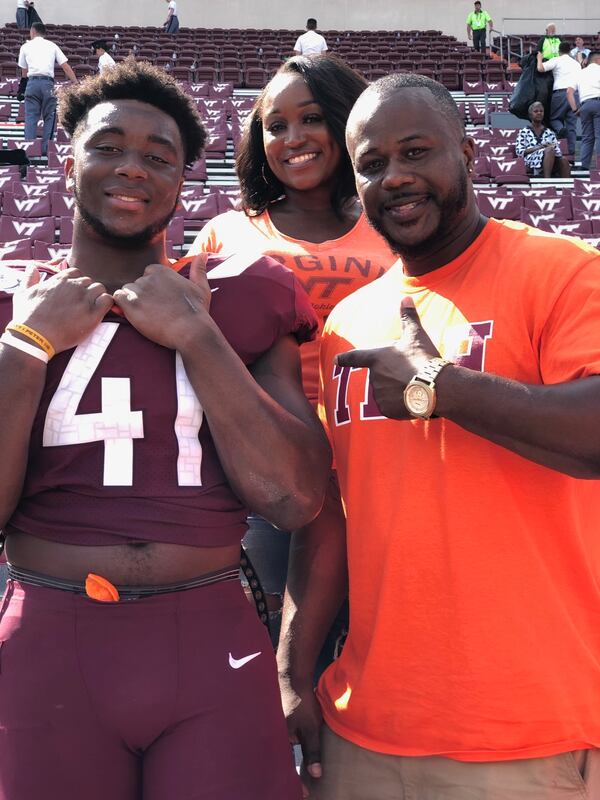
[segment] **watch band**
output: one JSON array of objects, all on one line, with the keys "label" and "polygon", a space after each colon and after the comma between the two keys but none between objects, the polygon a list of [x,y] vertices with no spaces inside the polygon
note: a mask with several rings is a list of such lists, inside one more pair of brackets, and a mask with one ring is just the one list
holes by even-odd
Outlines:
[{"label": "watch band", "polygon": [[436,379],[443,368],[452,362],[438,357],[434,357],[426,362],[412,380],[420,381],[428,385],[433,388]]},{"label": "watch band", "polygon": [[436,395],[435,382],[441,370],[452,362],[436,357],[427,361],[407,385],[404,391],[404,400],[406,408],[413,417],[424,419],[435,417]]}]

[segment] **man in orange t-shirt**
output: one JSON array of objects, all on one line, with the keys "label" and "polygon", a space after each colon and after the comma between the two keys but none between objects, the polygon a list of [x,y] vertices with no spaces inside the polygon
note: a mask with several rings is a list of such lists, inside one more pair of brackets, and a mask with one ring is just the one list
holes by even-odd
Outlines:
[{"label": "man in orange t-shirt", "polygon": [[[440,85],[420,75],[391,75],[372,84],[359,99],[348,121],[347,141],[365,214],[402,259],[380,279],[339,303],[326,322],[321,351],[322,415],[333,443],[347,522],[347,545],[335,532],[322,544],[305,543],[320,581],[306,581],[312,592],[297,591],[286,627],[293,631],[279,657],[288,723],[303,747],[310,800],[378,800],[407,796],[432,800],[547,800],[600,795],[600,493],[600,254],[579,241],[539,232],[521,224],[485,219],[477,209],[471,183],[474,153],[450,94]],[[339,599],[332,594],[348,560],[351,631],[340,658],[325,672],[317,689],[319,708],[309,690],[310,662]]]}]

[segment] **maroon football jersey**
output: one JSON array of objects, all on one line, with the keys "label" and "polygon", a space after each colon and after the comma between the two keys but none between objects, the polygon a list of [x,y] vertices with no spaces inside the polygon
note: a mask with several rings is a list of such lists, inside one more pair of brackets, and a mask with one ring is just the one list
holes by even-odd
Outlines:
[{"label": "maroon football jersey", "polygon": [[[129,541],[155,541],[201,546],[223,546],[238,542],[245,532],[247,511],[230,487],[220,463],[203,411],[188,379],[180,355],[143,337],[122,315],[110,312],[87,339],[74,349],[60,353],[49,362],[43,395],[33,424],[26,479],[20,503],[6,527],[51,540],[75,544],[103,545]],[[300,343],[313,338],[318,324],[309,301],[293,273],[266,256],[253,260],[242,256],[210,257],[207,266],[212,293],[210,313],[232,347],[247,366],[252,364],[282,337],[292,333]],[[0,332],[12,318],[12,294],[19,285],[27,262],[0,266]],[[173,266],[189,278],[189,258]],[[46,276],[55,273],[57,265],[37,265]]]}]

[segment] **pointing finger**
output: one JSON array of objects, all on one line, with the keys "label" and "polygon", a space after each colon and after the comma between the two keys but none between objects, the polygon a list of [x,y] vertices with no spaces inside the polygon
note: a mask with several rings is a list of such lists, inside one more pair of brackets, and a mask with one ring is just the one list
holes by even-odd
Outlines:
[{"label": "pointing finger", "polygon": [[420,318],[413,300],[411,297],[403,297],[400,304],[400,313],[403,324],[410,326],[415,326],[422,327]]},{"label": "pointing finger", "polygon": [[414,303],[411,297],[405,297],[401,300],[400,311],[403,327],[403,337],[405,341],[410,341],[417,343],[427,351],[431,357],[439,354],[438,350],[431,340],[422,323]]},{"label": "pointing finger", "polygon": [[338,354],[335,358],[335,363],[341,367],[353,367],[357,368],[364,367],[369,367],[373,362],[376,350],[360,350],[356,349],[343,353]]}]

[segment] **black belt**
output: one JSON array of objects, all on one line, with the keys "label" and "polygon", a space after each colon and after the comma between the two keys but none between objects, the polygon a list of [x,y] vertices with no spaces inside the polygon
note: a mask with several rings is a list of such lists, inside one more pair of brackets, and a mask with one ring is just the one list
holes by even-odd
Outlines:
[{"label": "black belt", "polygon": [[[235,566],[203,575],[188,581],[154,586],[116,586],[121,600],[133,600],[163,594],[188,590],[225,581],[239,580],[239,567]],[[9,578],[26,585],[57,589],[82,595],[86,595],[85,583],[66,580],[34,572],[7,564]]]},{"label": "black belt", "polygon": [[54,78],[50,76],[35,75],[29,77],[29,80],[46,80],[54,82]]},{"label": "black belt", "polygon": [[594,97],[588,98],[585,100],[581,102],[581,105],[585,104],[587,102],[593,101],[600,100],[600,96],[596,96],[598,97]]}]

